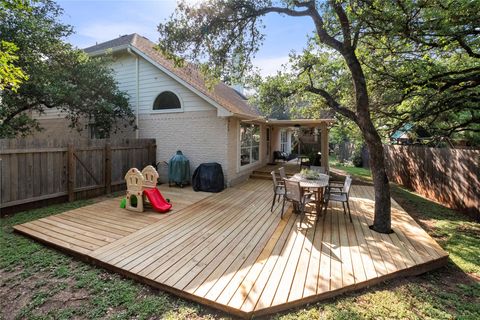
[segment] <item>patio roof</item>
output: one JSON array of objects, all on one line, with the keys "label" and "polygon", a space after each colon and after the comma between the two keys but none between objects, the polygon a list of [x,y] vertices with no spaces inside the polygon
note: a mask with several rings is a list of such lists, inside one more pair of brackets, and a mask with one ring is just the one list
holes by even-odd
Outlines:
[{"label": "patio roof", "polygon": [[264,123],[264,124],[277,126],[280,127],[315,127],[320,126],[324,124],[328,125],[332,124],[336,122],[336,120],[330,118],[314,119],[293,119],[286,120],[272,119],[268,119],[264,117],[257,117],[253,118],[246,118],[241,121],[245,122]]},{"label": "patio roof", "polygon": [[307,127],[315,127],[319,126],[323,124],[327,124],[328,125],[333,123],[336,121],[333,119],[305,119],[283,120],[273,119],[269,119],[265,121],[266,123],[278,126],[287,127],[300,127],[298,126]]}]

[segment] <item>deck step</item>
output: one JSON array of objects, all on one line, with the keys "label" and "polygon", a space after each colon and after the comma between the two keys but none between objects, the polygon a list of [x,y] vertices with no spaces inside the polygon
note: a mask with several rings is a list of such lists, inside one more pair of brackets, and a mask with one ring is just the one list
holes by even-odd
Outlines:
[{"label": "deck step", "polygon": [[272,178],[270,174],[266,175],[262,174],[257,174],[253,173],[250,175],[250,179],[255,179],[268,180],[272,180]]},{"label": "deck step", "polygon": [[[250,178],[253,179],[272,180],[272,178],[270,172],[260,171],[259,171],[256,170],[251,173]],[[294,174],[286,173],[287,177],[290,177]],[[280,178],[278,173],[277,172],[277,177]]]}]

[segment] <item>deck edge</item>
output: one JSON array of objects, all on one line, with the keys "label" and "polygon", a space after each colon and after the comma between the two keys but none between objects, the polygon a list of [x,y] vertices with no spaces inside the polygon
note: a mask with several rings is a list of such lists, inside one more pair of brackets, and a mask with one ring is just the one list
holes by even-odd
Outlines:
[{"label": "deck edge", "polygon": [[404,269],[379,277],[374,278],[360,283],[351,285],[317,295],[313,295],[308,297],[293,301],[280,305],[260,309],[252,312],[252,316],[263,316],[270,315],[305,306],[335,297],[348,292],[356,292],[362,289],[377,285],[389,280],[391,280],[403,276],[403,277],[416,276],[445,266],[448,262],[449,255],[447,254],[440,258],[433,260],[408,268]]},{"label": "deck edge", "polygon": [[174,295],[200,304],[205,307],[209,307],[244,319],[249,319],[253,317],[253,312],[246,312],[220,304],[210,300],[203,299],[197,296],[192,295],[188,293],[143,277],[106,263],[93,257],[58,245],[45,239],[33,235],[18,229],[14,226],[14,232],[48,246],[47,247],[69,255],[75,258],[77,258],[91,265],[100,267],[103,269],[119,274],[124,277],[137,281],[149,286],[169,293]]},{"label": "deck edge", "polygon": [[76,251],[60,246],[45,239],[40,238],[19,230],[14,226],[13,228],[15,232],[27,237],[48,245],[49,247],[72,256],[92,265],[100,267],[109,271],[117,273],[127,278],[135,280],[155,288],[165,291],[174,295],[229,314],[245,319],[249,319],[256,316],[266,316],[304,306],[338,296],[347,292],[354,292],[368,287],[377,285],[383,282],[402,276],[406,277],[419,275],[445,266],[448,262],[449,257],[448,253],[440,258],[433,260],[408,268],[404,269],[360,283],[351,285],[317,295],[307,297],[280,305],[247,312],[237,309],[202,298],[138,275],[104,262],[89,255],[80,253]]}]

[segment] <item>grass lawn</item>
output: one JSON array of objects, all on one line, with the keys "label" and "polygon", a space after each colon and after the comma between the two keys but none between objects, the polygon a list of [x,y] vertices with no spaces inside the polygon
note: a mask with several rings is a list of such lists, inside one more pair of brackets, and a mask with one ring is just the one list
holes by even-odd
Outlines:
[{"label": "grass lawn", "polygon": [[[11,217],[2,218],[0,245],[0,319],[189,319],[229,318],[229,316],[124,278],[120,276],[89,265],[12,232],[12,225],[59,213],[89,204],[92,201],[78,201],[73,203],[58,205],[19,213]],[[450,261],[447,267],[424,275],[395,280],[379,285],[275,316],[283,319],[480,319],[480,261],[479,257],[480,239],[480,224],[459,213],[427,200],[407,190],[393,186],[392,195],[450,254]],[[367,181],[369,176],[368,170],[350,167],[341,167],[334,163],[335,168],[346,171]]]}]

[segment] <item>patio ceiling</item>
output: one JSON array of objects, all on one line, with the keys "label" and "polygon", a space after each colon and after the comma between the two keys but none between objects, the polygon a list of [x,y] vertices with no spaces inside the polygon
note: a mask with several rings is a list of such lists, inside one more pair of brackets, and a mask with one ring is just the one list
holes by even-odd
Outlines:
[{"label": "patio ceiling", "polygon": [[299,119],[287,120],[271,119],[267,119],[263,117],[259,117],[257,118],[242,119],[242,122],[262,123],[268,125],[273,125],[279,127],[318,127],[326,124],[327,126],[333,124],[337,120],[324,118],[325,119]]},{"label": "patio ceiling", "polygon": [[265,121],[265,123],[273,125],[280,127],[316,127],[320,126],[324,124],[329,125],[335,122],[335,120],[333,119],[303,119],[285,120],[269,119]]}]

